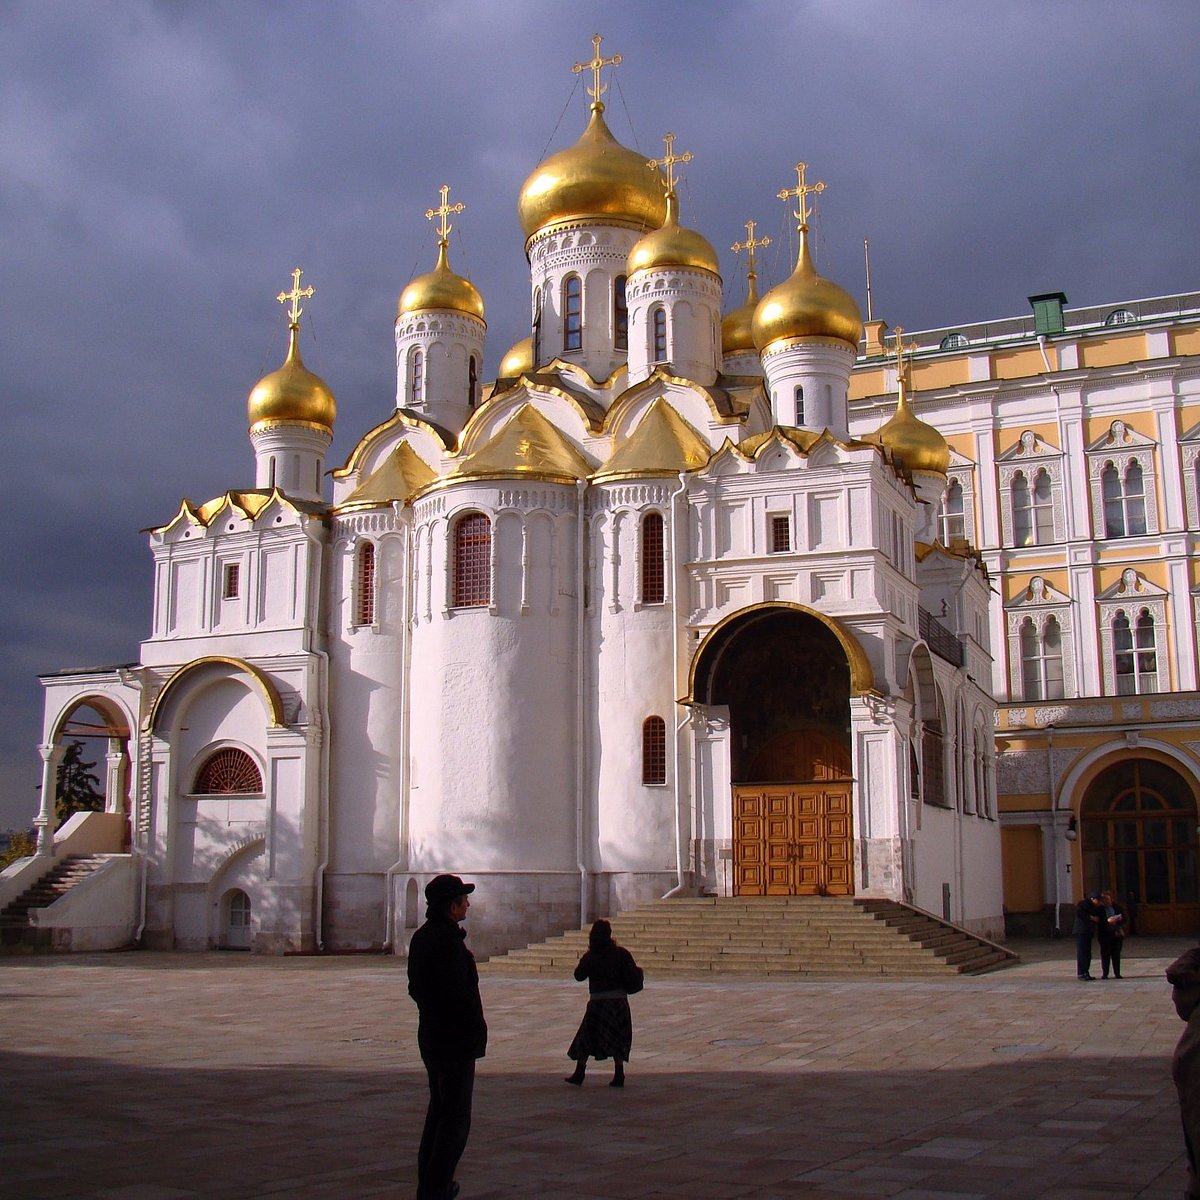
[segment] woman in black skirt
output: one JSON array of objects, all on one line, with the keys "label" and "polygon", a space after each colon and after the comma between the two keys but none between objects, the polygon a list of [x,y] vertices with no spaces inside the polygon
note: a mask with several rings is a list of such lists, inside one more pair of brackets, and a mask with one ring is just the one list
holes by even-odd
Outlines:
[{"label": "woman in black skirt", "polygon": [[574,971],[576,981],[589,980],[589,1000],[584,1017],[567,1053],[576,1063],[576,1070],[565,1081],[578,1087],[583,1084],[588,1057],[614,1060],[614,1075],[609,1086],[624,1087],[624,1064],[629,1058],[632,1040],[631,1016],[627,996],[643,989],[643,975],[629,951],[613,942],[610,922],[602,919],[594,922],[589,935],[589,947]]}]

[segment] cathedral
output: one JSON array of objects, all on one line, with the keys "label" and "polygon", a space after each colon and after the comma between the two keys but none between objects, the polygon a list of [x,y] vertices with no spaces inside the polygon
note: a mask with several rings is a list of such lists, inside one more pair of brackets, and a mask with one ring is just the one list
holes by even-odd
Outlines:
[{"label": "cathedral", "polygon": [[[341,465],[326,463],[337,412],[332,387],[302,364],[303,305],[313,293],[293,272],[287,360],[249,390],[248,423],[255,482],[180,508],[152,529],[153,624],[134,664],[44,675],[43,796],[49,798],[73,713],[100,714],[108,734],[107,812],[77,815],[55,835],[52,802],[37,817],[40,861],[94,851],[108,856],[59,921],[74,949],[129,944],[182,949],[241,947],[269,953],[379,949],[401,954],[423,914],[423,884],[445,870],[476,880],[471,941],[485,957],[660,897],[820,895],[895,898],[991,938],[1004,932],[993,655],[995,571],[961,525],[946,529],[946,502],[967,461],[916,409],[911,346],[863,319],[852,295],[816,269],[808,234],[815,184],[802,162],[780,195],[795,211],[797,252],[791,276],[758,296],[755,223],[737,246],[748,266],[745,304],[724,314],[718,255],[706,237],[682,223],[676,190],[685,155],[670,137],[654,162],[617,142],[605,121],[603,60],[597,38],[582,135],[534,167],[516,200],[529,266],[529,334],[503,355],[496,380],[484,381],[485,299],[453,266],[451,232],[464,207],[441,189],[436,263],[401,290],[395,320],[396,391]],[[872,385],[852,383],[865,362]]]}]

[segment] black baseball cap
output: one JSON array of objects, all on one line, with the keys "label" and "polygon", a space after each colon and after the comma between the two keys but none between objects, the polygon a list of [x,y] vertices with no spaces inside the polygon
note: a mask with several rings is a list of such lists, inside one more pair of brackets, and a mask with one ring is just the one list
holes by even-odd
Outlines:
[{"label": "black baseball cap", "polygon": [[443,903],[471,893],[475,890],[475,883],[465,883],[459,876],[452,874],[440,874],[430,881],[425,888],[425,896],[428,903]]}]

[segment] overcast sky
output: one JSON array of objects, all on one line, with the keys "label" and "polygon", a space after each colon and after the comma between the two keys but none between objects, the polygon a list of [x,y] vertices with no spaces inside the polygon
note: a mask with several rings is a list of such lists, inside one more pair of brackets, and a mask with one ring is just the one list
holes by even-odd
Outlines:
[{"label": "overcast sky", "polygon": [[874,314],[913,330],[1026,313],[1028,294],[1062,289],[1077,306],[1200,289],[1196,218],[1200,168],[1195,58],[1200,42],[1200,4],[1179,2],[1068,0],[762,0],[745,4],[632,0],[361,0],[355,2],[0,0],[0,377],[6,453],[0,594],[7,629],[0,681],[0,827],[25,824],[37,809],[42,671],[135,660],[149,628],[151,560],[141,528],[170,519],[184,495],[198,501],[254,482],[244,400],[257,379],[283,361],[287,324],[275,297],[299,265],[317,293],[307,304],[303,356],[334,390],[339,409],[330,467],[394,407],[393,322],[396,297],[412,275],[432,268],[436,239],[424,215],[445,182],[466,206],[452,237],[451,264],[477,284],[488,308],[487,378],[511,343],[528,333],[529,283],[515,204],[522,182],[545,153],[573,143],[585,125],[588,102],[572,63],[590,58],[594,31],[623,59],[606,97],[610,126],[621,142],[656,156],[669,129],[694,156],[681,189],[682,218],[720,251],[729,308],[743,301],[744,275],[729,247],[751,217],[776,241],[761,261],[765,287],[789,273],[787,210],[775,197],[802,157],[827,185],[814,226],[818,268],[864,300],[862,238],[870,237]]}]

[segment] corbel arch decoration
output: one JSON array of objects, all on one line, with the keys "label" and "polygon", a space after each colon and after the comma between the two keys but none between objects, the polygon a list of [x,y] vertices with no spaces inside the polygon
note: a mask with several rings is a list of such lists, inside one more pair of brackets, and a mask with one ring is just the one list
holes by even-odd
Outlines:
[{"label": "corbel arch decoration", "polygon": [[148,728],[150,732],[157,732],[161,714],[166,704],[186,679],[206,667],[223,666],[228,668],[234,673],[242,673],[249,677],[262,699],[273,728],[285,728],[285,724],[282,701],[274,684],[261,670],[245,660],[226,656],[206,656],[180,667],[167,681],[155,700],[148,718]]}]

